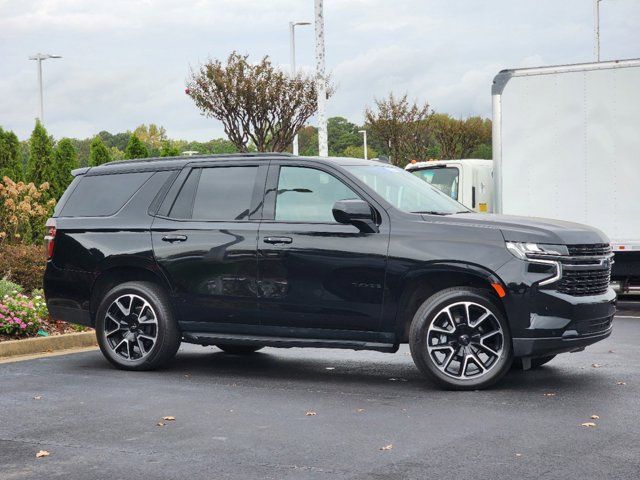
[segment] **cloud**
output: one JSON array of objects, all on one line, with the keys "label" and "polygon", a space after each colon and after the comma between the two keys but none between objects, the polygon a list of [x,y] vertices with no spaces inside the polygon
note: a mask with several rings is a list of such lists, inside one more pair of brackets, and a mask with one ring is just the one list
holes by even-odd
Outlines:
[{"label": "cloud", "polygon": [[[171,137],[202,140],[224,135],[220,123],[201,116],[183,90],[190,65],[194,66],[210,57],[223,58],[232,50],[248,53],[253,60],[269,54],[275,64],[289,68],[289,20],[313,20],[313,0],[85,0],[0,1],[0,126],[16,131],[21,139],[29,136],[37,110],[36,66],[26,58],[37,51],[62,54],[64,59],[44,61],[45,111],[46,126],[56,138],[91,136],[101,130],[116,132],[134,128],[139,124],[152,122],[164,125]],[[441,0],[325,0],[327,68],[338,88],[328,105],[328,113],[361,122],[365,106],[392,91],[429,102],[435,110],[459,116],[490,115],[490,86],[494,75],[502,68],[591,61],[593,49],[592,6],[582,0],[522,2],[511,1]],[[634,0],[622,0],[602,4],[602,58],[626,58],[639,55],[640,32],[634,19],[640,18],[640,3]],[[296,29],[298,67],[311,71],[315,65],[313,26]]]}]

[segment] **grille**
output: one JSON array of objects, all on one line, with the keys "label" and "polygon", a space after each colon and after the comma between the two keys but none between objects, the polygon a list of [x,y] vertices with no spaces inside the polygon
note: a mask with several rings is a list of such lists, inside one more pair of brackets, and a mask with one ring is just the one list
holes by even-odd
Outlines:
[{"label": "grille", "polygon": [[609,244],[583,244],[581,245],[568,245],[569,255],[572,256],[602,256],[607,255],[611,252],[611,248]]},{"label": "grille", "polygon": [[610,327],[612,323],[613,317],[608,317],[606,318],[595,319],[589,320],[585,320],[574,322],[571,328],[575,329],[579,334],[592,334],[604,331]]},{"label": "grille", "polygon": [[606,292],[610,282],[611,268],[606,269],[592,270],[564,270],[562,277],[558,282],[556,287],[558,291],[574,296],[582,296],[602,294]]}]

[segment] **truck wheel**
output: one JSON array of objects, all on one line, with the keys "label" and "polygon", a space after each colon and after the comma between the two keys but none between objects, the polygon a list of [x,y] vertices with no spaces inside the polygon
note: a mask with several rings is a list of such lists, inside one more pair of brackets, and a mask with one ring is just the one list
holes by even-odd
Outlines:
[{"label": "truck wheel", "polygon": [[[549,355],[544,357],[532,358],[531,361],[531,369],[537,368],[546,364],[552,360],[557,356],[555,355]],[[522,369],[522,358],[515,358],[513,362],[513,368],[518,369]]]},{"label": "truck wheel", "polygon": [[164,291],[155,284],[148,282],[128,282],[112,288],[104,297],[97,312],[96,321],[96,333],[99,346],[104,356],[117,368],[128,370],[152,370],[166,365],[175,355],[181,343],[181,334]]},{"label": "truck wheel", "polygon": [[226,353],[240,355],[245,355],[253,353],[265,347],[262,346],[241,345],[223,344],[225,345],[215,345],[220,349]]},{"label": "truck wheel", "polygon": [[508,372],[512,362],[512,345],[507,321],[491,294],[482,290],[463,287],[454,287],[438,292],[426,300],[415,313],[410,330],[409,340],[412,357],[419,370],[428,378],[444,388],[456,390],[474,390],[488,387],[498,381]]}]

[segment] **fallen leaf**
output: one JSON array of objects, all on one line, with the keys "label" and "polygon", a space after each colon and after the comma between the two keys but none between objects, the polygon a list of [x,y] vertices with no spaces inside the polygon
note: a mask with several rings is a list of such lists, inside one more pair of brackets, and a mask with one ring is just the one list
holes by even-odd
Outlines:
[{"label": "fallen leaf", "polygon": [[626,385],[626,382],[622,381],[618,381],[617,384],[618,385]]},{"label": "fallen leaf", "polygon": [[41,395],[37,395],[33,397],[35,400],[41,400],[42,398],[42,396]]},{"label": "fallen leaf", "polygon": [[602,364],[594,363],[591,366],[594,368],[598,368],[602,367]]},{"label": "fallen leaf", "polygon": [[312,411],[310,410],[305,413],[306,416],[315,416],[318,414],[314,411]]},{"label": "fallen leaf", "polygon": [[158,422],[156,425],[156,426],[161,427],[165,426],[165,423],[162,422]]},{"label": "fallen leaf", "polygon": [[45,450],[41,450],[36,453],[36,458],[40,458],[45,457],[50,455],[50,452]]},{"label": "fallen leaf", "polygon": [[615,353],[615,351],[613,350],[609,350],[608,353]]},{"label": "fallen leaf", "polygon": [[520,453],[516,453],[515,455],[516,457],[520,457],[523,455]]},{"label": "fallen leaf", "polygon": [[183,376],[187,379],[191,379],[192,377],[192,375],[190,374],[186,374]]},{"label": "fallen leaf", "polygon": [[551,397],[556,396],[556,393],[552,392],[547,392],[549,393],[544,393],[543,396],[547,397]]},{"label": "fallen leaf", "polygon": [[391,444],[384,446],[379,449],[382,451],[387,451],[393,449],[393,445]]},{"label": "fallen leaf", "polygon": [[594,419],[599,419],[600,417],[598,415],[594,414],[595,415],[591,415],[590,418],[596,420]]},{"label": "fallen leaf", "polygon": [[165,416],[164,415],[163,420],[168,421],[175,421],[175,417],[171,416]]},{"label": "fallen leaf", "polygon": [[581,426],[586,427],[596,427],[596,424],[592,422],[585,422],[581,424]]},{"label": "fallen leaf", "polygon": [[355,412],[360,413],[364,413],[366,410],[363,408],[359,408],[355,410],[357,411]]}]

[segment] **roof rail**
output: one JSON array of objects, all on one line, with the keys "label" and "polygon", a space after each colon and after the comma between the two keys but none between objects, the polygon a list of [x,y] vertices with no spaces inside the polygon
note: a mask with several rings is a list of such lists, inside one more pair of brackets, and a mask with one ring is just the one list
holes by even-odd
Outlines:
[{"label": "roof rail", "polygon": [[234,158],[271,157],[289,157],[293,154],[286,152],[240,152],[236,153],[214,154],[207,154],[188,156],[156,157],[142,158],[136,159],[118,160],[105,163],[99,166],[104,167],[130,164],[135,163],[142,163],[158,161],[175,160],[183,160],[188,161],[202,159]]}]

